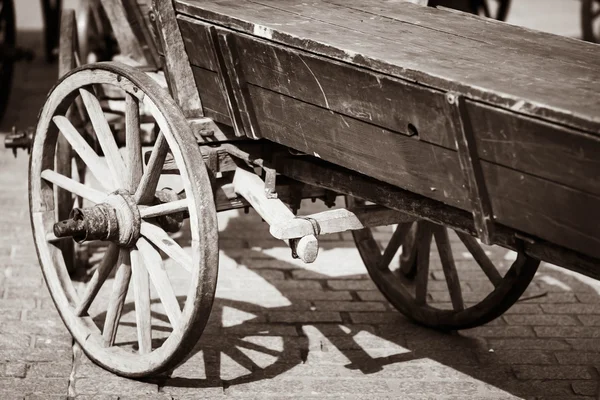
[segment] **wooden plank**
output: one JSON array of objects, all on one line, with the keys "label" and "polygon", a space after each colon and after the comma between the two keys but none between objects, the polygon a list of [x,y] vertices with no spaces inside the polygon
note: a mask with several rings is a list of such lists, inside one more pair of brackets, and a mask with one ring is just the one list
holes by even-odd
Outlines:
[{"label": "wooden plank", "polygon": [[[560,36],[513,25],[509,25],[492,19],[484,19],[474,15],[459,13],[451,13],[433,8],[420,9],[418,14],[400,6],[395,2],[352,0],[324,0],[325,2],[348,8],[359,10],[372,15],[394,20],[406,24],[417,24],[425,28],[437,30],[453,36],[461,36],[482,42],[495,47],[525,53],[541,54],[549,59],[559,59],[564,62],[580,64],[586,64],[590,62],[600,64],[600,53],[595,50],[587,44],[578,39]],[[582,54],[586,54],[586,59],[581,59]]]},{"label": "wooden plank", "polygon": [[[422,7],[402,2],[402,11],[421,19],[421,24],[413,24],[382,17],[320,1],[308,3],[285,1],[261,0],[262,5],[251,1],[228,0],[217,2],[206,0],[176,0],[178,11],[230,28],[298,48],[447,91],[456,91],[472,98],[529,115],[576,127],[600,135],[600,115],[596,112],[600,106],[600,70],[588,54],[593,51],[583,47],[564,58],[551,57],[540,51],[527,52],[495,47],[484,42],[460,35],[452,35],[433,28],[438,21],[429,20]],[[477,28],[494,30],[496,25],[487,25],[477,19],[465,18],[464,22]],[[555,38],[557,43],[563,41],[568,48],[572,40]],[[578,58],[578,63],[569,62],[569,58]]]},{"label": "wooden plank", "polygon": [[218,50],[218,55],[220,66],[220,71],[223,82],[223,87],[226,91],[230,108],[230,113],[237,135],[241,136],[245,136],[256,139],[260,137],[256,116],[249,98],[246,78],[241,67],[242,60],[236,45],[233,35],[223,30],[216,30],[213,34],[213,42]]},{"label": "wooden plank", "polygon": [[217,122],[223,123],[228,125],[232,124],[225,96],[219,82],[219,78],[218,73],[201,68],[192,67],[193,76],[200,95],[205,116],[213,119]]},{"label": "wooden plank", "polygon": [[467,108],[477,141],[477,147],[480,158],[562,184],[591,194],[600,195],[600,140],[593,136],[574,130],[520,115],[516,113],[487,106],[481,103],[467,102]]},{"label": "wooden plank", "polygon": [[212,44],[212,40],[206,24],[202,24],[201,22],[185,16],[178,15],[177,20],[183,39],[186,50],[191,64],[198,67],[215,72],[219,70]]},{"label": "wooden plank", "polygon": [[600,197],[592,195],[542,179],[487,162],[482,162],[483,169],[495,216],[497,222],[564,247],[572,249],[593,257],[600,258],[600,206]]},{"label": "wooden plank", "polygon": [[138,41],[140,47],[145,57],[147,64],[152,67],[158,69],[160,65],[158,50],[150,29],[150,23],[148,15],[143,13],[148,12],[147,7],[142,6],[138,0],[120,0],[125,10],[130,27]]},{"label": "wooden plank", "polygon": [[351,118],[254,86],[250,86],[250,93],[257,115],[257,120],[263,137],[305,153],[313,155],[372,177],[466,210],[469,204],[466,190],[462,187],[463,179],[456,152],[422,142],[412,138]]},{"label": "wooden plank", "polygon": [[240,54],[241,65],[245,79],[250,83],[367,122],[410,136],[417,134],[422,140],[455,149],[454,134],[448,125],[444,111],[445,105],[444,93],[400,80],[297,50],[291,49],[245,35],[237,35],[235,42]]},{"label": "wooden plank", "polygon": [[464,97],[453,93],[448,93],[446,97],[450,118],[450,124],[454,126],[456,134],[455,140],[459,158],[460,165],[463,172],[471,203],[471,209],[474,217],[475,225],[479,238],[488,245],[492,243],[491,239],[494,233],[494,220],[493,213],[485,180],[483,174],[476,144],[475,135],[466,106]]},{"label": "wooden plank", "polygon": [[[276,165],[278,172],[302,182],[356,197],[407,213],[432,222],[439,225],[443,225],[455,230],[473,235],[476,234],[472,217],[470,213],[372,178],[344,168],[327,163],[313,157],[291,157],[279,158]],[[522,247],[528,255],[556,265],[562,266],[600,280],[600,271],[597,267],[600,262],[600,258],[596,258],[538,238],[517,243],[514,230],[497,223],[494,242],[506,248],[514,250]]]},{"label": "wooden plank", "polygon": [[173,97],[182,110],[185,116],[189,118],[195,118],[204,116],[201,102],[198,91],[194,83],[191,68],[182,37],[177,23],[175,11],[171,0],[153,0],[153,6],[156,11],[156,22],[161,43],[161,47],[165,55],[165,61],[164,66],[166,70],[166,75],[169,88]]},{"label": "wooden plank", "polygon": [[110,23],[116,39],[118,43],[120,52],[125,55],[142,64],[146,65],[147,61],[139,41],[135,35],[129,22],[125,8],[121,0],[100,0]]}]

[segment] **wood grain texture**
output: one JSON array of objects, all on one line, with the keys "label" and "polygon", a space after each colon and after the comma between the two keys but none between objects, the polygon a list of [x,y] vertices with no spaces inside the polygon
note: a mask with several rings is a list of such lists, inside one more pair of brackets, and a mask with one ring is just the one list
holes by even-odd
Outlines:
[{"label": "wood grain texture", "polygon": [[431,10],[407,3],[399,3],[397,12],[419,20],[418,24],[376,15],[367,11],[323,1],[304,3],[272,0],[242,1],[176,0],[176,7],[180,12],[237,30],[411,81],[418,82],[446,91],[455,91],[506,109],[513,109],[523,114],[535,116],[600,134],[600,117],[596,114],[600,103],[600,73],[593,45],[575,44],[573,40],[550,35],[540,35],[515,27],[514,33],[531,43],[540,40],[555,47],[551,53],[541,45],[533,45],[525,51],[513,45],[490,45],[486,41],[456,32],[444,32],[444,18],[454,18],[455,30],[459,19],[466,27],[462,29],[486,31],[501,38],[512,28],[474,18],[464,18],[442,10]]},{"label": "wood grain texture", "polygon": [[413,84],[322,57],[277,45],[266,41],[244,35],[237,35],[235,41],[244,78],[247,82],[323,108],[410,136],[417,134],[421,140],[451,148],[455,148],[452,131],[446,120],[444,93],[439,91]]},{"label": "wood grain texture", "polygon": [[351,118],[254,86],[250,86],[250,94],[256,110],[258,124],[263,137],[356,171],[461,208],[466,208],[468,203],[466,190],[462,187],[463,179],[456,152],[436,146]]},{"label": "wood grain texture", "polygon": [[134,32],[128,18],[126,10],[123,3],[119,0],[100,0],[110,23],[119,46],[120,52],[143,64],[147,63],[145,56],[139,41]]},{"label": "wood grain texture", "polygon": [[165,58],[164,66],[166,70],[167,81],[172,95],[186,117],[203,117],[203,112],[202,105],[198,91],[194,85],[189,60],[186,51],[182,36],[177,23],[176,16],[172,1],[153,0],[153,6],[156,12],[157,17],[156,22],[161,43]]}]

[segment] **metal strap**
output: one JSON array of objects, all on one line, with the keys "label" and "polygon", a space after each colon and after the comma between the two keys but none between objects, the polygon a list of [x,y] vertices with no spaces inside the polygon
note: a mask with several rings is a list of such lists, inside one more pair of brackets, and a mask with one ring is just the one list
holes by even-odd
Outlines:
[{"label": "metal strap", "polygon": [[449,92],[446,96],[447,101],[450,106],[450,116],[455,129],[455,141],[458,152],[459,160],[465,179],[469,195],[476,230],[481,241],[487,244],[492,244],[492,240],[494,233],[494,216],[480,161],[477,150],[475,137],[466,106],[465,97],[456,93]]}]

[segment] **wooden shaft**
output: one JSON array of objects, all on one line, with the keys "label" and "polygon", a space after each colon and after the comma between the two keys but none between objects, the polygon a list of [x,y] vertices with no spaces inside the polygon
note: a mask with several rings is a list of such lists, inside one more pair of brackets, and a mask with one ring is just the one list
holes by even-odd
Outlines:
[{"label": "wooden shaft", "polygon": [[272,225],[269,232],[276,238],[281,239],[289,239],[301,237],[314,233],[315,228],[314,223],[318,224],[319,230],[318,234],[328,234],[361,229],[378,226],[413,222],[416,218],[398,211],[375,205],[371,206],[359,207],[351,209],[340,209],[330,210],[302,217],[297,217],[289,221]]},{"label": "wooden shaft", "polygon": [[[265,195],[265,185],[261,178],[251,172],[238,168],[235,173],[233,183],[235,192],[244,197],[264,220],[271,226],[275,226],[288,223],[296,217],[281,200],[269,198]],[[318,253],[318,239],[312,234],[301,237],[301,240],[290,240],[289,244],[300,259],[307,263],[313,263]]]}]

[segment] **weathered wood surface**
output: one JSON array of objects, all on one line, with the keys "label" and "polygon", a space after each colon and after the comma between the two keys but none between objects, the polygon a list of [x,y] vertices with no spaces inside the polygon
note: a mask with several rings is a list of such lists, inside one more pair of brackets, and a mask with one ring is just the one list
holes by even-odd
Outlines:
[{"label": "weathered wood surface", "polygon": [[541,33],[435,9],[429,9],[403,2],[327,0],[304,2],[275,0],[245,1],[176,0],[176,10],[188,15],[294,47],[444,90],[454,90],[505,108],[567,124],[599,134],[600,116],[597,112],[600,106],[600,55],[595,46],[548,34]]},{"label": "weathered wood surface", "polygon": [[[255,135],[284,145],[451,206],[470,211],[471,206],[456,147],[457,124],[451,122],[452,112],[445,95],[449,90],[466,96],[465,107],[472,127],[496,222],[589,256],[600,257],[600,216],[600,75],[600,54],[594,45],[468,16],[395,2],[325,0],[308,2],[261,0],[232,1],[176,0],[177,18],[206,114],[217,115],[224,123],[236,98],[223,89],[233,77],[227,75],[233,64],[243,81],[237,83],[236,95],[243,91]],[[223,70],[222,54],[234,47],[238,57]],[[209,28],[211,23],[220,39],[216,47]]]}]

